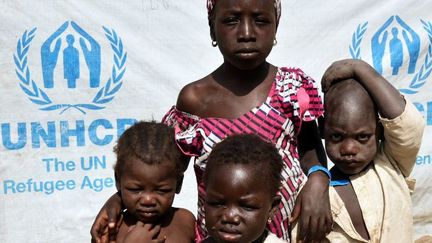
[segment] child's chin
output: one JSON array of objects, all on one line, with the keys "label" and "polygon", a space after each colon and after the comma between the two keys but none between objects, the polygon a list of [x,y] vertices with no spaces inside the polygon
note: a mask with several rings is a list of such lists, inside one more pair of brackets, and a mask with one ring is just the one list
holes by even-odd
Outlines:
[{"label": "child's chin", "polygon": [[153,214],[141,214],[137,215],[137,219],[143,223],[145,224],[146,223],[153,223],[158,221],[159,217],[159,216],[160,215],[156,214],[151,213]]}]

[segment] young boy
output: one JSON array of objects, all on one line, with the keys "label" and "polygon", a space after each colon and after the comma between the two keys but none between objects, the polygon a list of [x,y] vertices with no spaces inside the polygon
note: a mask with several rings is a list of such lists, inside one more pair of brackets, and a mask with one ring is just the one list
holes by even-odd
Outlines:
[{"label": "young boy", "polygon": [[[332,232],[326,237],[329,242],[413,242],[413,237],[411,203],[409,189],[405,180],[412,171],[421,142],[424,126],[424,120],[414,106],[408,101],[387,81],[365,62],[358,60],[344,60],[332,64],[325,73],[322,82],[324,94],[325,110],[323,133],[325,140],[326,151],[330,159],[335,165],[331,170],[330,200],[334,224]],[[292,231],[294,243],[296,239],[296,228]]]},{"label": "young boy", "polygon": [[129,243],[134,242],[154,242],[177,243],[181,242],[188,243],[193,242],[195,218],[188,210],[172,207],[175,194],[180,192],[184,172],[187,167],[187,161],[175,143],[173,129],[163,124],[151,122],[139,122],[125,131],[114,150],[117,156],[117,162],[114,168],[115,172],[116,185],[125,209],[115,242]]},{"label": "young boy", "polygon": [[205,209],[205,215],[206,227],[210,236],[204,240],[204,243],[236,243],[282,243],[287,241],[278,238],[266,229],[267,222],[281,220],[273,216],[281,205],[281,196],[277,194],[281,186],[281,174],[283,166],[282,160],[275,146],[262,140],[255,135],[235,135],[227,138],[215,146],[208,159],[207,167],[204,176],[204,182],[206,186]]}]

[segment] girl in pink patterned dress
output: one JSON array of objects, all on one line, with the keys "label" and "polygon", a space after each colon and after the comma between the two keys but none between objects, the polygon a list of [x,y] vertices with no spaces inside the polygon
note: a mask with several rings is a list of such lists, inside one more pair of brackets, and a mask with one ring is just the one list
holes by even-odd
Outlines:
[{"label": "girl in pink patterned dress", "polygon": [[[277,236],[289,241],[289,221],[298,220],[300,230],[299,239],[312,240],[321,240],[331,229],[332,221],[331,217],[328,192],[329,178],[321,171],[311,174],[307,181],[303,172],[325,160],[325,157],[315,120],[323,113],[322,103],[314,81],[297,68],[278,68],[265,61],[276,41],[275,37],[280,15],[280,0],[207,0],[209,25],[213,46],[218,46],[224,58],[223,64],[210,74],[199,80],[186,85],[179,94],[177,104],[165,115],[163,122],[175,128],[177,142],[182,151],[193,158],[198,187],[198,209],[196,233],[197,243],[206,237],[204,214],[204,201],[205,190],[202,178],[208,156],[215,144],[232,134],[255,134],[273,143],[283,158],[285,165],[282,174],[281,203],[278,211],[268,223],[268,229]],[[115,228],[115,216],[119,210],[118,196],[113,196],[101,210],[92,227],[92,237],[97,240],[101,232],[107,232],[108,221],[110,229]],[[302,193],[297,193],[302,185]]]}]

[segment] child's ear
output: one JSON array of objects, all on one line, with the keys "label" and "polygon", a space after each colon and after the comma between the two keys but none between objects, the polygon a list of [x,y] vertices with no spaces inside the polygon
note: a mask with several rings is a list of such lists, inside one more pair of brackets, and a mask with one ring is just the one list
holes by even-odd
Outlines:
[{"label": "child's ear", "polygon": [[272,206],[272,207],[269,214],[269,218],[273,218],[274,214],[279,210],[279,206],[281,202],[281,197],[280,195],[276,195],[273,197]]},{"label": "child's ear", "polygon": [[181,190],[184,177],[184,174],[182,174],[177,180],[176,190],[175,193],[178,194],[179,194]]},{"label": "child's ear", "polygon": [[322,117],[321,115],[318,119],[318,126],[321,139],[324,139],[324,129],[325,119],[324,114]]}]

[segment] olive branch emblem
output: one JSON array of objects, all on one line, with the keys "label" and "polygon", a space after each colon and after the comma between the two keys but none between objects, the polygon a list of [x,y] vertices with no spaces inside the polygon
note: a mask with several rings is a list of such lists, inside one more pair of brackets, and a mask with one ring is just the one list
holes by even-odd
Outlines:
[{"label": "olive branch emblem", "polygon": [[[423,29],[427,32],[429,45],[428,46],[428,50],[423,64],[418,71],[414,76],[410,83],[409,88],[404,88],[398,90],[401,92],[407,94],[414,94],[418,92],[418,89],[422,87],[426,82],[432,71],[432,23],[429,21],[420,20],[423,25]],[[361,53],[360,46],[367,28],[368,21],[362,24],[359,24],[353,34],[351,43],[349,47],[350,53],[352,58],[357,59],[361,59]]]},{"label": "olive branch emblem", "polygon": [[61,114],[69,109],[74,108],[86,115],[85,109],[94,110],[99,110],[105,108],[106,103],[107,103],[114,99],[116,93],[118,92],[122,85],[122,79],[126,70],[127,53],[123,47],[122,41],[114,30],[103,27],[103,29],[113,51],[113,58],[114,62],[111,75],[103,87],[98,90],[91,102],[87,103],[70,104],[60,103],[54,103],[43,89],[39,88],[36,82],[31,78],[31,74],[28,65],[27,55],[32,41],[35,36],[37,28],[34,28],[29,31],[26,30],[18,41],[16,53],[13,56],[16,68],[15,69],[17,76],[20,81],[19,85],[32,103],[41,106],[39,109],[44,111],[57,110],[61,110],[60,113]]}]

